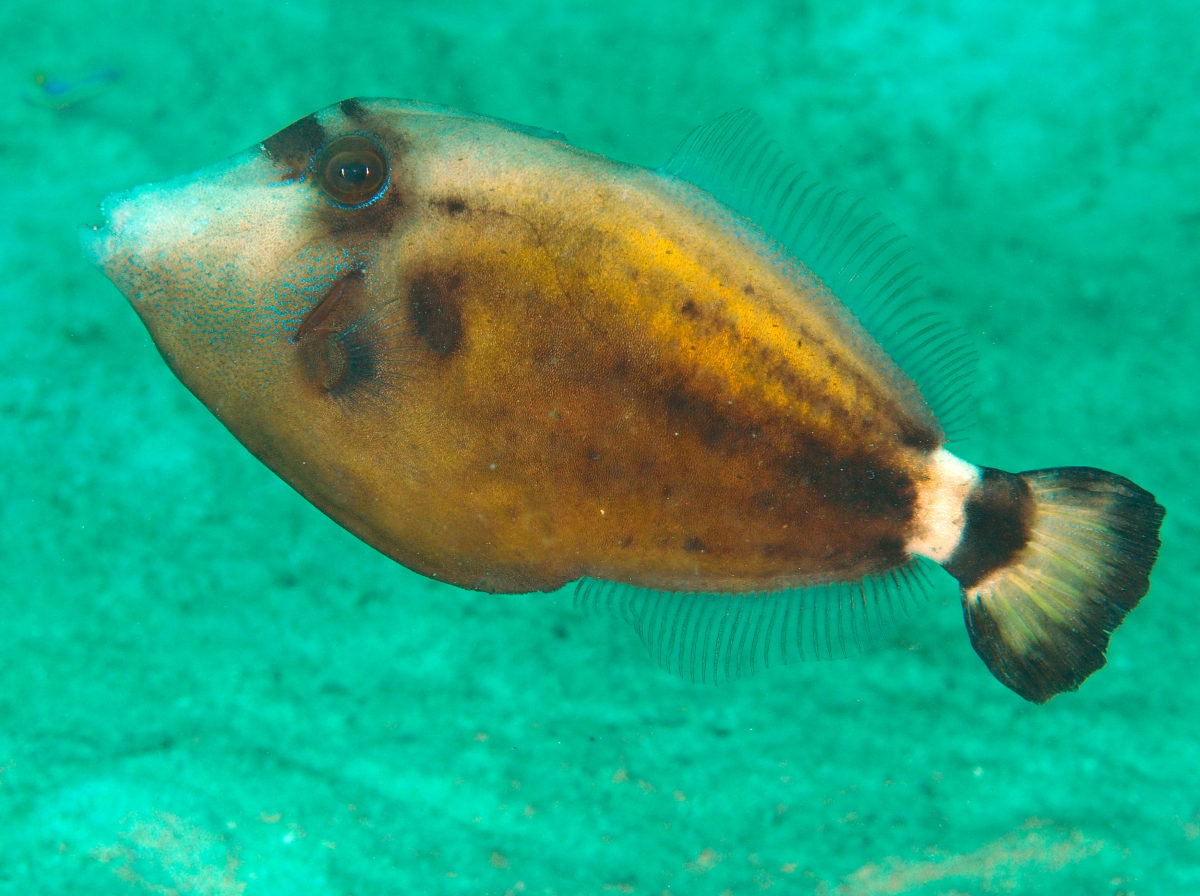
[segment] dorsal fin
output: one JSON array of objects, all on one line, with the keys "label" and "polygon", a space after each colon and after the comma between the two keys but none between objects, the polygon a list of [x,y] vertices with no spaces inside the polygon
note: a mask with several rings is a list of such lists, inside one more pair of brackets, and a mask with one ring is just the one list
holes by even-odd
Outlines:
[{"label": "dorsal fin", "polygon": [[916,384],[945,431],[961,430],[968,407],[976,356],[964,332],[944,319],[923,292],[920,275],[906,238],[897,227],[844,192],[819,183],[785,157],[753,111],[739,109],[691,132],[661,171],[697,186],[740,215],[752,221],[821,279]]},{"label": "dorsal fin", "polygon": [[753,674],[771,666],[809,660],[842,658],[864,650],[913,605],[924,604],[929,587],[928,562],[915,557],[910,563],[854,583],[843,583],[766,593],[724,594],[660,591],[588,578],[580,579],[575,592],[575,606],[585,612],[618,618],[632,625],[657,665],[690,681],[713,684]]}]

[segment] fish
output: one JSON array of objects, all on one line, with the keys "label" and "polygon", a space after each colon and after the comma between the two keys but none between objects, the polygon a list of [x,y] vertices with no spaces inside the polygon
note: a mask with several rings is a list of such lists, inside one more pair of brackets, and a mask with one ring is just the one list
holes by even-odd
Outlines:
[{"label": "fish", "polygon": [[93,98],[121,79],[122,73],[120,69],[111,66],[96,70],[89,74],[78,78],[57,78],[38,73],[34,78],[34,87],[23,92],[23,98],[27,104],[58,111],[62,111]]},{"label": "fish", "polygon": [[112,195],[102,202],[103,223],[81,229],[82,251],[126,296],[170,369],[251,453],[324,513],[369,545],[423,576],[484,593],[548,592],[575,583],[578,605],[630,621],[660,666],[694,681],[725,681],[777,664],[856,652],[927,595],[939,566],[957,581],[970,642],[992,675],[1018,695],[1037,704],[1078,686],[1104,664],[1111,635],[1147,592],[1165,511],[1152,494],[1120,475],[1081,466],[1011,473],[973,464],[948,450],[950,422],[967,409],[972,351],[964,336],[924,299],[908,244],[895,227],[791,162],[754,114],[741,109],[695,130],[659,170],[626,164],[574,147],[559,133],[411,100],[353,98],[306,116],[246,151],[191,174]]}]

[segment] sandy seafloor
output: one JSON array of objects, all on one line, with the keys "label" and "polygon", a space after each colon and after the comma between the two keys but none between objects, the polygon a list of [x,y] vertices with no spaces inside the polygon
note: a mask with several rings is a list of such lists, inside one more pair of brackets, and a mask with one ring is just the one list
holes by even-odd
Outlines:
[{"label": "sandy seafloor", "polygon": [[[1188,2],[768,2],[667,4],[204,2],[50,3],[7,0],[0,11],[0,520],[0,894],[581,894],[922,893],[1184,894],[1200,892],[1200,730],[1196,599],[1200,295],[1200,7]],[[738,106],[752,107],[818,176],[868,198],[913,237],[932,295],[969,330],[980,351],[976,426],[957,450],[973,461],[1012,470],[1085,463],[1123,473],[1153,491],[1169,510],[1151,592],[1114,639],[1108,666],[1077,692],[1035,708],[997,684],[971,650],[949,578],[939,578],[939,598],[874,652],[854,660],[789,668],[713,690],[657,671],[625,625],[576,615],[568,595],[488,597],[421,580],[347,535],[260,465],[174,380],[121,295],[81,257],[75,235],[106,193],[194,169],[253,144],[300,116],[350,95],[414,97],[563,131],[578,146],[654,167],[691,127]],[[29,102],[35,77],[83,77],[113,66],[124,76],[92,99],[59,111]]]}]

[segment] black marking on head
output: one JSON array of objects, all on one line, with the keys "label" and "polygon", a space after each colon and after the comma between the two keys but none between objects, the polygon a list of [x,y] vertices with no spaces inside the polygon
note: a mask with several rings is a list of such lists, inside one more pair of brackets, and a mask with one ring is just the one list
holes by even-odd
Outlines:
[{"label": "black marking on head", "polygon": [[701,319],[702,315],[694,300],[689,299],[680,307],[680,312],[686,317],[693,320]]},{"label": "black marking on head", "polygon": [[683,548],[685,552],[694,553],[704,553],[708,550],[705,544],[699,537],[693,535],[686,537],[683,544]]},{"label": "black marking on head", "polygon": [[315,155],[327,141],[327,134],[313,114],[295,122],[262,142],[261,146],[270,159],[283,171],[286,179],[298,179],[303,175]]},{"label": "black marking on head", "polygon": [[410,282],[408,293],[415,329],[432,352],[439,357],[448,356],[458,348],[462,337],[462,315],[459,296],[463,276],[453,271],[434,270],[419,275]]},{"label": "black marking on head", "polygon": [[357,123],[362,123],[368,118],[369,113],[356,97],[343,100],[339,104],[339,108],[342,114],[348,119]]},{"label": "black marking on head", "polygon": [[973,588],[995,570],[1008,566],[1030,540],[1035,503],[1029,484],[1020,476],[989,468],[982,468],[982,478],[965,503],[966,521],[959,545],[943,567],[957,579],[964,590]]},{"label": "black marking on head", "polygon": [[430,205],[439,212],[455,217],[469,210],[469,206],[465,200],[456,196],[449,196],[430,200]]}]

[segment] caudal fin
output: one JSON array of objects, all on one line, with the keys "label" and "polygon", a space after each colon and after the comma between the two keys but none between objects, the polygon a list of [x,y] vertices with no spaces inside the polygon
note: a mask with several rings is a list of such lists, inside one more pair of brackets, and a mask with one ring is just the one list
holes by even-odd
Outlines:
[{"label": "caudal fin", "polygon": [[1073,690],[1105,664],[1109,637],[1149,589],[1149,575],[1160,546],[1158,533],[1165,511],[1151,494],[1125,478],[1098,469],[1069,467],[1010,474],[988,468],[966,504],[966,524],[960,546],[943,566],[960,581],[965,621],[975,650],[998,680],[1026,699],[1041,704],[1063,691]]}]

